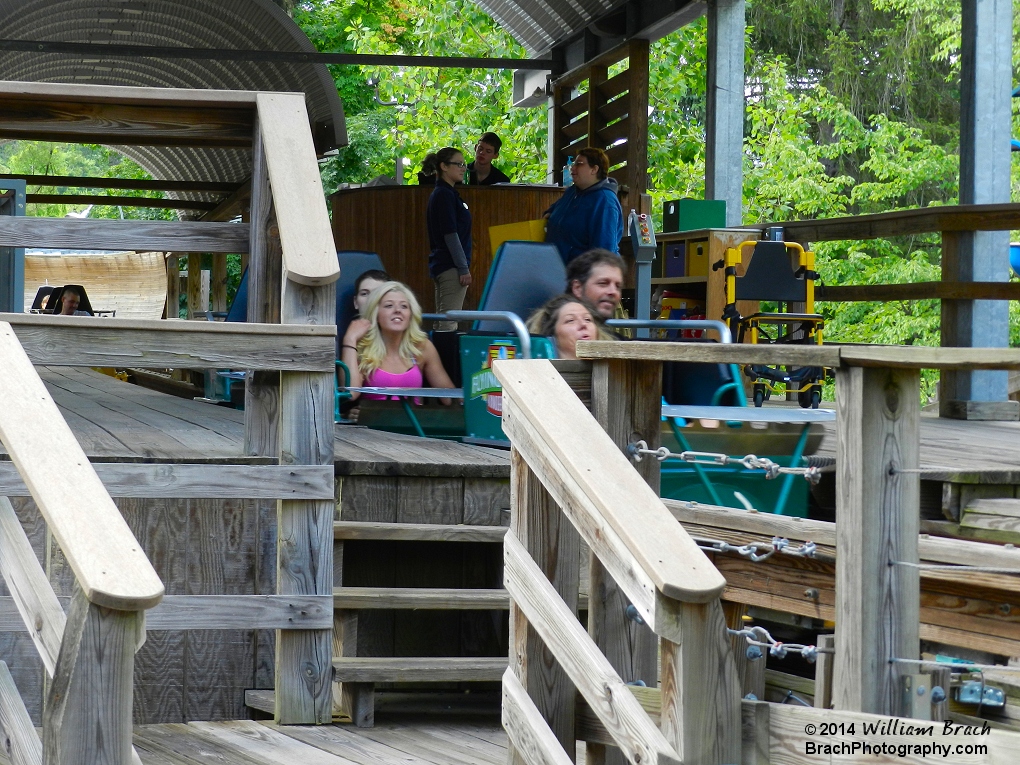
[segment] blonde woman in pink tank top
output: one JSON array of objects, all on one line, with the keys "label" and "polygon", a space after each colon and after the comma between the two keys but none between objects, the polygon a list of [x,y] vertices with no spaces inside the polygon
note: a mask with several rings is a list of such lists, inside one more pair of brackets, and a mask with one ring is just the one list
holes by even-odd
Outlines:
[{"label": "blonde woman in pink tank top", "polygon": [[[362,313],[367,321],[352,323],[342,341],[341,358],[351,371],[351,387],[386,387],[421,388],[426,380],[431,388],[455,388],[443,366],[436,349],[421,328],[421,311],[419,303],[410,289],[399,282],[389,281],[378,286],[369,296]],[[365,398],[386,399],[381,395],[366,394]],[[441,403],[449,405],[452,399],[440,399]]]}]

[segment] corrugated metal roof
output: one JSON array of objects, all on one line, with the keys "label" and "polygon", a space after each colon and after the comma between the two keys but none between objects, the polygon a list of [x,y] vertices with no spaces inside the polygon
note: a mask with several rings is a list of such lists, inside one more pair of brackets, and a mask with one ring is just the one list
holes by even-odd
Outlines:
[{"label": "corrugated metal roof", "polygon": [[627,0],[474,0],[478,5],[527,49],[532,56],[543,53],[555,44],[563,41],[606,13],[624,4]]},{"label": "corrugated metal roof", "polygon": [[[272,0],[0,0],[0,28],[6,38],[94,43],[315,52],[315,48],[301,30]],[[329,126],[325,133],[335,139],[326,143],[345,146],[346,136],[342,106],[333,81],[324,65],[234,61],[136,59],[89,57],[4,51],[0,56],[0,77],[6,80],[186,88],[304,92],[312,124]],[[199,149],[176,147],[120,146],[114,148],[139,162],[157,179],[242,182],[250,173],[250,152],[237,149]]]}]

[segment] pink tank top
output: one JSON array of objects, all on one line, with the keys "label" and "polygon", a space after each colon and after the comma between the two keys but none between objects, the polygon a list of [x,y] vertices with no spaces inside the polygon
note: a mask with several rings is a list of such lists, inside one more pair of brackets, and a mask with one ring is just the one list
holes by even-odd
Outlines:
[{"label": "pink tank top", "polygon": [[[374,387],[417,388],[423,387],[423,376],[416,360],[413,366],[404,373],[393,373],[380,369],[373,370],[365,379],[365,387]],[[373,394],[364,394],[366,399],[379,400],[399,400],[394,396],[388,396]]]}]

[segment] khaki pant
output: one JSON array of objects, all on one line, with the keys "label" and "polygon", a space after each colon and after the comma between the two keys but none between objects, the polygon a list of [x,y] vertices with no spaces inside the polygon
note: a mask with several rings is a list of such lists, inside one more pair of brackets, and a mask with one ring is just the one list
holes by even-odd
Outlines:
[{"label": "khaki pant", "polygon": [[[435,300],[437,313],[444,313],[451,310],[462,310],[467,290],[467,287],[460,285],[458,270],[454,268],[440,273],[435,279]],[[457,322],[440,322],[434,323],[434,329],[440,331],[451,331],[457,329]]]}]

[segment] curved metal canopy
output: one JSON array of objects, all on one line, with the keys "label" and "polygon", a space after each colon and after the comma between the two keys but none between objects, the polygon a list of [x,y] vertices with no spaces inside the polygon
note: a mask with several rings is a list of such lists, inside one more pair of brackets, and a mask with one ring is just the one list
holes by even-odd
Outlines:
[{"label": "curved metal canopy", "polygon": [[540,54],[584,29],[602,16],[626,4],[627,0],[474,0],[478,5],[527,49],[530,55]]},{"label": "curved metal canopy", "polygon": [[[0,27],[8,38],[90,43],[124,43],[203,48],[276,50],[315,52],[314,46],[282,9],[269,0],[0,0]],[[76,83],[158,87],[304,92],[317,149],[321,152],[347,144],[342,104],[331,76],[324,65],[205,60],[89,57],[36,53],[0,52],[0,78],[13,81]],[[146,146],[115,146],[116,150],[135,160],[157,179],[242,182],[251,174],[249,150]]]}]

